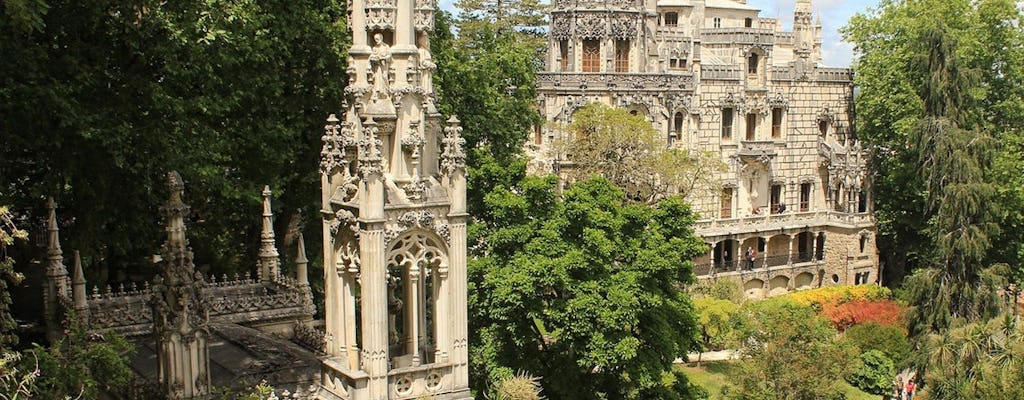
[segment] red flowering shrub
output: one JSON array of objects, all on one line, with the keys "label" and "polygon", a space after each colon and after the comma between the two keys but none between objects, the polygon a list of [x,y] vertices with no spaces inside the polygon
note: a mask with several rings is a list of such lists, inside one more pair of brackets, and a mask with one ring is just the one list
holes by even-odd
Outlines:
[{"label": "red flowering shrub", "polygon": [[851,326],[867,322],[872,322],[888,326],[905,327],[906,308],[892,300],[856,300],[839,304],[827,304],[821,311],[821,315],[830,320],[837,330],[842,331]]}]

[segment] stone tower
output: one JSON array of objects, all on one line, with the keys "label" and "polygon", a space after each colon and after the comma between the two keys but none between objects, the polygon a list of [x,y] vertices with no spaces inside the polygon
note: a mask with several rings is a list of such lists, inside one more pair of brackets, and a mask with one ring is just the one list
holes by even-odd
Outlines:
[{"label": "stone tower", "polygon": [[161,250],[162,274],[155,277],[151,302],[155,336],[157,349],[159,383],[162,390],[171,399],[185,399],[202,397],[210,393],[209,318],[206,298],[203,293],[204,279],[194,268],[191,249],[187,240],[184,219],[189,213],[190,207],[182,201],[184,184],[177,172],[169,172],[167,178],[170,199],[161,209],[165,219],[167,239]]},{"label": "stone tower", "polygon": [[371,400],[415,398],[468,399],[465,162],[461,129],[453,116],[445,125],[434,105],[429,35],[433,26],[434,0],[352,0],[349,8],[353,42],[348,58],[348,84],[342,119],[330,115],[324,130],[321,166],[325,285],[326,358],[323,363],[321,398]]}]

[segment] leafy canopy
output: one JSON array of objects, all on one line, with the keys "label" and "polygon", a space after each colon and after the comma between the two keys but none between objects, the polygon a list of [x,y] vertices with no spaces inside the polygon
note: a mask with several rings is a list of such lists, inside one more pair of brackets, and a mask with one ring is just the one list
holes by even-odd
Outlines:
[{"label": "leafy canopy", "polygon": [[597,178],[576,182],[558,199],[554,177],[527,177],[514,187],[497,189],[486,196],[486,234],[481,237],[480,257],[470,261],[471,330],[479,333],[479,342],[470,346],[476,374],[487,374],[476,382],[497,380],[520,369],[541,377],[545,391],[554,397],[570,399],[613,398],[678,398],[690,392],[685,377],[672,373],[674,358],[693,348],[696,328],[693,307],[681,287],[692,282],[691,259],[706,249],[689,227],[695,218],[688,205],[677,197],[667,198],[653,206],[628,203],[624,193],[605,179]]}]

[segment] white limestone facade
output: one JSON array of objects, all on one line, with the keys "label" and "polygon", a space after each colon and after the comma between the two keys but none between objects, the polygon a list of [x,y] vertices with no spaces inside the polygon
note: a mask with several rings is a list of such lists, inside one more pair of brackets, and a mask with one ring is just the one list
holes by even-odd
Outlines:
[{"label": "white limestone facade", "polygon": [[432,81],[433,68],[429,42],[435,7],[433,0],[351,0],[348,9],[353,42],[349,50],[347,92],[341,117],[330,116],[325,127],[321,157],[325,288],[325,352],[318,398],[327,400],[438,399],[470,399],[468,386],[465,161],[461,131],[456,118],[443,121],[434,104]]},{"label": "white limestone facade", "polygon": [[[701,217],[695,230],[709,245],[708,254],[695,260],[697,277],[707,280],[729,275],[741,279],[749,297],[756,298],[822,285],[874,283],[878,278],[878,260],[865,153],[853,130],[853,71],[847,68],[832,68],[821,65],[821,25],[812,21],[811,0],[797,0],[792,31],[783,31],[779,20],[759,17],[759,9],[735,0],[552,0],[546,71],[537,76],[539,110],[551,124],[538,129],[527,145],[532,171],[559,171],[565,164],[555,144],[565,134],[555,127],[571,121],[574,112],[592,101],[625,108],[648,119],[670,147],[718,155],[728,169],[717,177],[722,186],[709,192],[692,193],[689,199]],[[748,247],[754,252],[753,263],[747,257]]]}]

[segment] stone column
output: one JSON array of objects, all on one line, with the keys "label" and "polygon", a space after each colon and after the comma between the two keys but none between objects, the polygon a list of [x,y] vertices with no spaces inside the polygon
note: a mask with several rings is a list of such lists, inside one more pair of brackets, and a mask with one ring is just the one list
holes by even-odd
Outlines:
[{"label": "stone column", "polygon": [[406,351],[412,358],[412,362],[414,366],[420,365],[419,344],[422,314],[421,313],[421,281],[420,277],[421,261],[415,260],[408,268],[406,275],[408,278],[405,285],[405,303],[405,331]]},{"label": "stone column", "polygon": [[448,361],[451,343],[450,334],[451,317],[452,311],[450,307],[450,299],[451,293],[450,288],[451,284],[449,280],[449,268],[447,264],[441,264],[437,270],[437,274],[435,278],[434,295],[435,302],[434,307],[434,311],[435,319],[434,323],[435,335],[435,363],[442,363]]},{"label": "stone column", "polygon": [[361,331],[362,347],[360,364],[369,377],[367,392],[368,399],[383,399],[388,397],[388,312],[384,230],[384,188],[381,149],[382,144],[377,135],[377,125],[371,118],[364,123],[364,133],[359,152],[359,165],[362,176],[359,221],[361,225],[359,236],[361,310]]},{"label": "stone column", "polygon": [[765,241],[765,247],[763,252],[762,253],[762,260],[763,258],[762,268],[768,269],[768,256],[770,252],[770,243],[771,237],[769,236],[767,237],[763,237]]},{"label": "stone column", "polygon": [[788,251],[787,255],[788,257],[787,261],[787,265],[792,266],[793,262],[793,236],[794,235],[791,234],[787,235],[788,239]]}]

